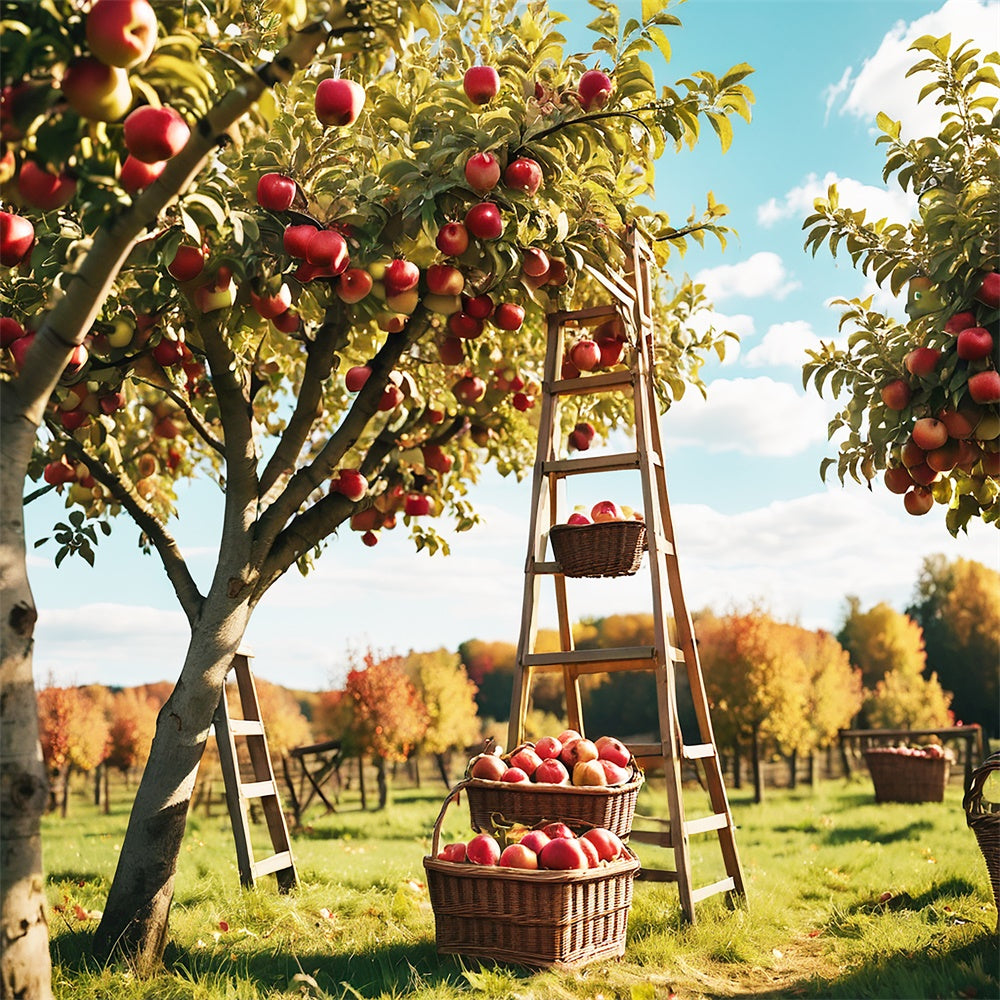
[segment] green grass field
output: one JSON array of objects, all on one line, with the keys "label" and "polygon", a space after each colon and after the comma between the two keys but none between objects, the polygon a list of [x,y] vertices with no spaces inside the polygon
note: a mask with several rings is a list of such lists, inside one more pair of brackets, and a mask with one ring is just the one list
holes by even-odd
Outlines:
[{"label": "green grass field", "polygon": [[[982,853],[964,818],[960,785],[952,783],[942,804],[875,804],[869,779],[825,781],[817,790],[771,791],[767,802],[754,805],[745,791],[730,793],[748,891],[747,906],[730,911],[719,896],[698,904],[696,924],[682,922],[675,886],[636,881],[624,959],[599,962],[574,971],[545,971],[438,955],[422,863],[444,795],[442,784],[395,789],[389,810],[363,812],[352,793],[343,794],[337,814],[312,809],[292,845],[302,886],[289,895],[278,895],[271,877],[249,892],[239,886],[231,829],[224,808],[191,816],[180,862],[165,969],[153,979],[139,981],[124,965],[100,969],[89,955],[90,939],[110,884],[127,819],[127,792],[119,788],[110,816],[100,815],[80,789],[66,821],[52,815],[44,821],[44,838],[56,996],[65,1000],[261,1000],[275,998],[494,998],[668,1000],[732,997],[879,998],[999,997],[997,915]],[[710,835],[692,840],[692,867],[696,884],[708,883],[723,873],[716,839]],[[442,838],[465,839],[471,835],[465,803],[447,810]],[[666,815],[654,778],[640,794],[638,812]],[[690,789],[689,816],[703,812],[701,791]],[[640,846],[639,859],[655,867],[654,848]]]}]

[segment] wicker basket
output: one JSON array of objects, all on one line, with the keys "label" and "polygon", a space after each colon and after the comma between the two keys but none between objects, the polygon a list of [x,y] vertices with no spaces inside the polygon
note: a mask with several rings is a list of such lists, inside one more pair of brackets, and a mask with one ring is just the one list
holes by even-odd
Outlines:
[{"label": "wicker basket", "polygon": [[874,784],[876,803],[893,802],[913,803],[942,801],[950,772],[950,760],[944,756],[938,758],[915,755],[906,755],[884,748],[872,748],[865,751],[865,759]]},{"label": "wicker basket", "polygon": [[972,783],[964,798],[963,805],[968,826],[973,830],[985,860],[998,913],[997,929],[1000,934],[1000,807],[994,805],[995,812],[984,805],[982,795],[983,785],[991,773],[1000,768],[1000,752],[990,755],[973,773]]},{"label": "wicker basket", "polygon": [[633,779],[623,784],[615,786],[577,786],[522,782],[517,783],[471,778],[465,784],[470,810],[471,825],[478,831],[487,832],[517,824],[534,826],[546,821],[562,821],[573,827],[605,827],[624,839],[630,835],[638,792],[643,782],[642,772],[633,765]]},{"label": "wicker basket", "polygon": [[634,574],[640,566],[646,545],[646,527],[643,521],[626,520],[580,525],[558,524],[548,529],[554,555],[564,575],[570,577],[614,577]]},{"label": "wicker basket", "polygon": [[583,871],[533,871],[440,861],[438,855],[441,825],[446,809],[466,784],[461,782],[448,796],[435,823],[431,855],[423,859],[430,899],[434,913],[437,951],[442,954],[456,954],[535,967],[573,968],[624,954],[628,915],[632,897],[632,884],[640,866],[634,854],[626,847],[626,858]]}]

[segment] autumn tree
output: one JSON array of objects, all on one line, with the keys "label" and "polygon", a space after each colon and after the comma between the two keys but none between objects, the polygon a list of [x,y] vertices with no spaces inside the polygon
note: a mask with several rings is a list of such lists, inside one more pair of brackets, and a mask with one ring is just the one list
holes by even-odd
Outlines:
[{"label": "autumn tree", "polygon": [[385,808],[388,803],[387,763],[405,761],[423,738],[429,724],[430,717],[417,689],[406,673],[399,657],[376,658],[372,651],[364,653],[363,665],[350,671],[346,678],[345,691],[351,710],[350,731],[360,754],[370,754],[376,766],[379,796],[378,808]]},{"label": "autumn tree", "polygon": [[447,787],[452,783],[447,759],[452,750],[462,751],[481,738],[481,729],[476,710],[476,686],[469,678],[459,656],[444,649],[421,653],[412,652],[403,659],[403,668],[414,684],[417,692],[427,711],[428,723],[420,743],[421,750],[434,756],[442,779]]},{"label": "autumn tree", "polygon": [[126,688],[114,694],[111,704],[108,734],[108,753],[104,764],[117,769],[127,778],[132,770],[141,770],[148,756],[149,748],[155,729],[156,717],[161,703],[138,688]]},{"label": "autumn tree", "polygon": [[841,329],[848,333],[846,347],[825,343],[804,366],[804,381],[822,394],[826,389],[845,405],[830,424],[829,436],[840,440],[838,457],[823,459],[821,475],[834,465],[840,478],[870,483],[884,470],[884,483],[914,516],[925,514],[937,503],[946,508],[945,525],[953,536],[975,519],[994,524],[1000,516],[1000,385],[995,338],[1000,314],[1000,131],[996,51],[983,55],[972,39],[952,46],[952,38],[923,36],[912,44],[915,62],[908,73],[921,81],[920,100],[933,100],[942,111],[939,135],[915,139],[904,138],[901,123],[880,112],[876,120],[885,154],[884,176],[918,199],[918,216],[907,223],[866,217],[866,212],[842,204],[835,184],[803,223],[814,255],[826,243],[833,255],[845,251],[855,267],[897,296],[907,290],[907,322],[900,322],[872,307],[873,298],[841,300]]},{"label": "autumn tree", "polygon": [[987,735],[1000,736],[1000,695],[997,665],[1000,646],[1000,572],[981,563],[961,558],[949,560],[943,555],[925,557],[915,589],[913,603],[906,611],[923,629],[928,666],[937,672],[942,685],[953,694],[951,709],[957,719],[965,723],[980,723]]},{"label": "autumn tree", "polygon": [[[283,0],[252,9],[220,0],[157,7],[156,38],[125,67],[107,66],[87,41],[87,10],[71,0],[9,2],[2,51],[10,124],[11,211],[4,214],[2,474],[3,686],[4,788],[37,789],[4,809],[17,817],[3,873],[4,926],[32,926],[33,932],[5,945],[5,959],[47,996],[44,906],[38,890],[38,811],[43,798],[29,649],[36,614],[27,579],[21,499],[27,478],[61,494],[72,509],[56,542],[90,559],[100,532],[119,514],[140,526],[142,546],[159,557],[191,627],[189,650],[160,719],[95,942],[100,957],[121,951],[141,973],[162,955],[180,842],[211,716],[251,615],[267,591],[292,566],[306,572],[339,525],[352,525],[367,545],[393,526],[408,529],[418,549],[446,551],[428,517],[450,516],[461,530],[476,523],[465,490],[485,462],[515,473],[530,459],[546,309],[595,300],[591,270],[623,266],[626,224],[639,224],[656,250],[657,380],[665,404],[699,377],[701,359],[723,344],[723,332],[693,333],[685,322],[702,295],[689,281],[673,285],[665,268],[672,250],[725,231],[716,199],[678,225],[648,207],[655,160],[669,149],[697,144],[705,121],[728,147],[734,114],[750,118],[746,65],[657,88],[647,52],[671,53],[665,29],[678,23],[659,0],[643,3],[643,19],[622,23],[615,5],[596,2],[595,53],[567,53],[556,16],[539,1],[492,0],[455,12],[430,0]],[[200,588],[170,530],[181,480],[198,474],[219,483],[219,551],[210,586]],[[72,83],[78,73],[97,73],[107,86],[100,101],[83,99]],[[140,111],[171,139],[151,149],[132,115]],[[594,416],[601,433],[629,414],[625,398]],[[465,71],[478,63],[490,86],[465,91]],[[283,43],[286,26],[305,10],[316,18]]]}]

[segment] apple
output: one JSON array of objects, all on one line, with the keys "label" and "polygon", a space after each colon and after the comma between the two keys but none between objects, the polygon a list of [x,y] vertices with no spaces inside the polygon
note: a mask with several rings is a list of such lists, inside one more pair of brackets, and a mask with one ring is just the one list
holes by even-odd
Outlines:
[{"label": "apple", "polygon": [[374,282],[368,271],[362,268],[348,268],[339,275],[336,291],[337,296],[344,302],[348,304],[353,304],[361,301],[371,292]]},{"label": "apple", "polygon": [[436,246],[441,252],[453,257],[460,256],[469,248],[469,233],[465,225],[461,222],[453,221],[442,226],[438,232],[435,242]]},{"label": "apple", "polygon": [[479,152],[470,156],[465,165],[464,172],[466,182],[476,191],[481,194],[491,190],[500,181],[501,171],[499,161],[493,153],[487,152]]},{"label": "apple", "polygon": [[520,839],[519,843],[537,855],[541,850],[551,839],[546,833],[539,829],[533,829],[524,834]]},{"label": "apple", "polygon": [[986,274],[983,278],[979,291],[975,294],[975,298],[980,302],[992,308],[1000,308],[1000,273],[994,272]]},{"label": "apple", "polygon": [[358,392],[363,388],[371,374],[371,368],[367,365],[352,366],[347,372],[345,376],[345,385],[349,392]]},{"label": "apple", "polygon": [[180,349],[181,345],[178,341],[172,340],[164,336],[155,346],[152,351],[152,355],[154,359],[160,366],[165,368],[175,366],[180,364],[183,356]]},{"label": "apple", "polygon": [[546,253],[539,248],[533,247],[529,247],[522,253],[521,268],[522,272],[532,277],[539,277],[546,274],[549,268],[549,259]]},{"label": "apple", "polygon": [[382,412],[387,412],[393,410],[401,404],[404,398],[402,390],[397,385],[388,385],[384,391],[378,405],[378,410]]},{"label": "apple", "polygon": [[272,293],[266,292],[259,293],[252,289],[250,295],[251,304],[255,311],[264,319],[271,319],[282,314],[287,311],[291,304],[291,291],[287,283],[282,283],[278,290]]},{"label": "apple", "polygon": [[218,278],[196,289],[193,295],[194,306],[202,313],[207,313],[223,309],[231,308],[235,301],[236,295],[236,290],[231,278],[220,284]]},{"label": "apple", "polygon": [[560,759],[567,768],[571,770],[580,762],[598,759],[598,751],[596,745],[588,739],[581,738],[564,744]]},{"label": "apple", "polygon": [[515,767],[520,769],[530,777],[542,762],[541,756],[530,746],[522,746],[513,752],[508,758],[508,763],[511,767]]},{"label": "apple", "polygon": [[478,755],[473,761],[469,773],[471,777],[486,780],[499,780],[507,769],[507,764],[496,754],[488,753]]},{"label": "apple", "polygon": [[32,160],[25,160],[20,169],[17,180],[18,190],[23,200],[43,211],[51,211],[66,204],[76,195],[77,181],[64,171],[57,174],[51,173]]},{"label": "apple", "polygon": [[297,190],[296,182],[291,178],[279,173],[273,172],[262,175],[258,181],[256,194],[258,203],[261,208],[270,211],[285,211],[290,208]]},{"label": "apple", "polygon": [[340,470],[336,480],[336,490],[353,502],[358,502],[366,495],[368,487],[367,480],[358,469],[349,468]]},{"label": "apple", "polygon": [[912,468],[917,466],[924,462],[926,453],[916,445],[910,437],[903,445],[900,450],[900,457],[903,464],[906,468]]},{"label": "apple", "polygon": [[152,53],[157,37],[157,22],[155,13],[148,0],[96,0],[86,17],[85,28],[87,42],[92,55],[110,66],[129,68],[142,64]]},{"label": "apple", "polygon": [[598,70],[589,70],[582,75],[578,84],[578,92],[581,105],[583,109],[588,111],[594,108],[602,108],[608,101],[612,88],[612,81],[608,75]]},{"label": "apple", "polygon": [[[382,516],[381,512],[374,507],[370,507],[351,515],[350,522],[351,529],[355,531],[363,531],[375,528],[381,521]],[[331,480],[330,489],[330,493],[339,492],[339,476]]]},{"label": "apple", "polygon": [[297,312],[291,309],[289,309],[284,312],[272,318],[271,321],[275,328],[284,333],[289,334],[297,332],[301,327],[301,318]]},{"label": "apple", "polygon": [[483,332],[484,326],[483,321],[475,318],[462,311],[458,311],[448,316],[448,330],[455,337],[461,339],[473,339],[477,337]]},{"label": "apple", "polygon": [[282,239],[284,251],[294,258],[305,260],[307,256],[309,242],[316,233],[320,231],[316,226],[309,224],[298,224],[285,227]]},{"label": "apple", "polygon": [[546,284],[556,287],[560,287],[566,284],[568,280],[568,273],[566,264],[564,260],[556,258],[550,258],[550,266],[546,280]]},{"label": "apple", "polygon": [[993,351],[993,338],[989,331],[983,327],[973,326],[960,331],[956,340],[956,353],[960,359],[972,361],[980,360],[991,355]]},{"label": "apple", "polygon": [[971,409],[967,406],[961,406],[957,409],[944,409],[937,414],[938,419],[945,424],[950,437],[958,439],[970,438],[982,414],[976,409]]},{"label": "apple", "polygon": [[59,460],[46,464],[43,470],[43,480],[51,485],[60,485],[75,480],[76,476],[75,470],[63,461]]},{"label": "apple", "polygon": [[560,744],[564,747],[573,740],[581,738],[582,734],[574,729],[568,728],[560,733],[558,737]]},{"label": "apple", "polygon": [[401,258],[392,260],[386,265],[383,280],[387,296],[394,296],[417,287],[420,277],[420,270],[416,264]]},{"label": "apple", "polygon": [[940,421],[932,417],[924,417],[915,421],[911,433],[912,439],[917,446],[926,452],[942,447],[948,439],[947,427]]},{"label": "apple", "polygon": [[600,351],[600,363],[599,367],[605,368],[609,368],[619,363],[624,352],[625,342],[616,338],[610,337],[603,337],[605,338],[595,339]]},{"label": "apple", "polygon": [[464,842],[446,844],[437,855],[438,859],[450,862],[461,863],[465,862],[467,857],[467,848]]},{"label": "apple", "polygon": [[605,772],[606,780],[608,785],[617,785],[624,784],[632,779],[632,772],[628,767],[622,766],[612,761],[601,759],[599,762]]},{"label": "apple", "polygon": [[995,370],[987,370],[971,375],[967,382],[969,394],[974,402],[983,405],[990,405],[1000,402],[1000,373]]},{"label": "apple", "polygon": [[459,401],[468,405],[472,405],[480,401],[485,395],[487,387],[485,381],[477,376],[467,375],[456,382],[451,391]]},{"label": "apple", "polygon": [[580,838],[594,845],[602,861],[612,862],[618,859],[624,852],[624,846],[620,838],[612,831],[602,827],[595,827],[582,833]]},{"label": "apple", "polygon": [[60,414],[60,421],[64,429],[71,433],[90,420],[89,415],[81,411],[67,411]]},{"label": "apple", "polygon": [[538,857],[540,867],[551,870],[568,870],[585,869],[589,867],[586,855],[575,838],[557,837],[543,847]]},{"label": "apple", "polygon": [[542,759],[533,775],[533,779],[536,783],[553,784],[568,784],[570,779],[569,773],[561,760],[554,758]]},{"label": "apple", "polygon": [[926,462],[929,468],[935,471],[945,473],[951,471],[959,462],[961,441],[954,439],[947,439],[943,445],[928,452]]},{"label": "apple", "polygon": [[631,758],[631,754],[627,747],[618,739],[608,736],[601,736],[595,742],[599,759],[611,761],[623,767],[629,765]]},{"label": "apple", "polygon": [[967,311],[955,314],[944,324],[944,331],[951,334],[956,335],[966,328],[977,326],[975,315],[971,312]]},{"label": "apple", "polygon": [[442,338],[438,345],[439,358],[442,363],[448,365],[457,365],[463,363],[465,360],[464,350],[460,339],[452,336]]},{"label": "apple", "polygon": [[472,235],[483,240],[491,240],[499,238],[503,232],[503,221],[499,208],[491,202],[482,202],[471,207],[465,215],[465,226]]},{"label": "apple", "polygon": [[935,470],[933,470],[925,461],[915,466],[908,467],[909,474],[916,484],[924,486],[928,486],[935,482],[940,478],[940,474]]},{"label": "apple", "polygon": [[132,105],[133,94],[127,71],[107,64],[92,56],[80,56],[70,61],[60,83],[60,88],[70,107],[83,117],[95,121],[114,122],[126,115]]},{"label": "apple", "polygon": [[545,834],[551,839],[557,839],[561,838],[570,839],[576,839],[576,834],[564,821],[553,821],[543,825],[540,829]]},{"label": "apple", "polygon": [[883,402],[887,408],[896,411],[902,411],[908,406],[912,395],[912,391],[908,383],[902,379],[895,379],[881,388],[880,393]]},{"label": "apple", "polygon": [[538,858],[534,851],[520,843],[506,845],[501,853],[497,864],[502,867],[509,867],[532,870],[537,870],[539,866]]},{"label": "apple", "polygon": [[540,188],[543,178],[542,169],[537,161],[524,157],[513,160],[504,170],[503,177],[504,184],[509,188],[522,191],[529,195],[535,195]]},{"label": "apple", "polygon": [[606,774],[600,761],[596,758],[576,762],[572,768],[572,785],[577,786],[603,786],[607,784]]},{"label": "apple", "polygon": [[980,457],[983,473],[988,476],[994,478],[1000,477],[1000,452],[991,452],[983,450]]},{"label": "apple", "polygon": [[965,472],[971,472],[973,468],[980,460],[982,453],[979,445],[972,441],[963,439],[958,441],[959,447],[959,455],[956,463],[956,467]]},{"label": "apple", "polygon": [[365,103],[366,91],[361,85],[351,80],[342,79],[326,79],[320,82],[316,89],[314,105],[317,118],[324,126],[350,126],[358,119]]},{"label": "apple", "polygon": [[916,516],[920,516],[929,512],[932,507],[934,502],[931,490],[924,486],[916,486],[905,494],[903,501],[906,511],[912,515]]},{"label": "apple", "polygon": [[566,523],[572,525],[588,525],[592,523],[590,519],[585,515],[579,512],[573,512],[568,518]]},{"label": "apple", "polygon": [[142,191],[157,179],[163,171],[166,165],[166,161],[148,164],[128,154],[120,167],[119,181],[123,189],[129,193],[136,193]]},{"label": "apple", "polygon": [[386,295],[386,305],[393,313],[400,314],[405,317],[409,317],[414,312],[420,301],[420,296],[417,288],[413,288],[406,291],[393,294]]},{"label": "apple", "polygon": [[500,76],[493,67],[485,66],[474,66],[467,69],[463,77],[463,90],[470,101],[474,104],[483,105],[489,102],[498,94],[500,87]]},{"label": "apple", "polygon": [[941,351],[935,348],[919,347],[909,352],[904,359],[904,365],[910,373],[919,377],[928,377],[933,373],[941,356]]},{"label": "apple", "polygon": [[490,295],[484,293],[473,297],[463,296],[462,301],[462,310],[472,317],[479,319],[487,319],[492,315],[494,308],[494,302]]},{"label": "apple", "polygon": [[623,520],[624,518],[617,504],[609,500],[597,502],[591,509],[591,519],[596,523]]},{"label": "apple", "polygon": [[125,119],[123,129],[124,142],[129,154],[146,163],[154,163],[170,159],[182,149],[190,137],[190,129],[186,121],[176,110],[167,106],[157,107],[146,105],[133,110]]},{"label": "apple", "polygon": [[430,511],[430,498],[425,494],[417,492],[412,492],[406,495],[404,503],[404,513],[412,517],[429,515]]},{"label": "apple", "polygon": [[534,748],[536,753],[543,761],[549,759],[558,758],[562,750],[562,744],[557,738],[550,736],[544,736],[535,742]]},{"label": "apple", "polygon": [[425,279],[428,290],[433,294],[444,296],[457,296],[461,294],[465,285],[465,278],[462,272],[456,267],[446,264],[433,264],[426,270]]},{"label": "apple", "polygon": [[22,369],[29,350],[35,339],[35,332],[30,332],[12,342],[9,346],[9,350],[13,359],[15,367],[18,371]]},{"label": "apple", "polygon": [[0,348],[5,348],[21,337],[25,336],[26,332],[19,322],[10,317],[0,317]]},{"label": "apple", "polygon": [[891,492],[898,495],[903,495],[914,485],[914,481],[908,470],[904,465],[898,466],[891,466],[886,469],[883,477],[886,488]]},{"label": "apple", "polygon": [[347,269],[350,263],[346,241],[340,233],[331,229],[314,229],[306,244],[306,262],[328,269],[330,276],[337,276]]},{"label": "apple", "polygon": [[528,774],[522,768],[515,766],[510,766],[503,774],[499,780],[510,783],[527,783],[531,780]]},{"label": "apple", "polygon": [[177,249],[171,262],[167,267],[168,273],[176,280],[183,282],[192,280],[202,273],[204,266],[204,256],[201,248],[190,244],[180,244]]},{"label": "apple", "polygon": [[591,371],[599,366],[601,358],[600,349],[596,342],[588,338],[582,338],[574,343],[570,349],[569,354],[570,361],[580,372]]},{"label": "apple", "polygon": [[502,853],[497,840],[489,834],[481,833],[472,838],[466,845],[466,856],[468,861],[474,864],[489,866],[496,865]]},{"label": "apple", "polygon": [[431,470],[443,474],[448,473],[452,468],[454,461],[453,457],[445,452],[439,445],[433,444],[425,444],[421,450],[425,466]]},{"label": "apple", "polygon": [[29,254],[34,243],[34,228],[30,220],[16,214],[0,211],[0,264],[7,267],[14,267],[21,263]]},{"label": "apple", "polygon": [[491,318],[494,325],[503,330],[510,331],[517,331],[523,323],[525,311],[522,306],[512,303],[502,303],[496,306]]}]

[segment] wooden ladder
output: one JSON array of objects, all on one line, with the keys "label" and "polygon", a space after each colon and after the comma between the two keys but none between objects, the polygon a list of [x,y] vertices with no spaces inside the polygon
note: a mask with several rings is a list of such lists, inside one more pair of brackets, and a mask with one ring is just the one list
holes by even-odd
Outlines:
[{"label": "wooden ladder", "polygon": [[[227,804],[233,829],[241,884],[247,888],[253,887],[257,878],[274,873],[280,892],[288,892],[298,884],[288,831],[271,762],[255,684],[250,665],[251,653],[241,649],[234,657],[231,668],[235,676],[243,719],[233,718],[230,713],[225,684],[213,720],[225,787]],[[273,852],[270,856],[255,861],[250,832],[249,809],[253,800],[260,800]],[[252,777],[250,781],[243,781],[237,747],[237,737],[244,741]]]},{"label": "wooden ladder", "polygon": [[[644,863],[640,878],[677,883],[683,917],[694,923],[694,903],[714,894],[725,893],[730,904],[745,898],[744,882],[692,624],[683,598],[668,499],[653,372],[654,333],[649,268],[653,253],[633,228],[627,240],[627,273],[590,273],[612,295],[610,305],[549,314],[537,453],[533,473],[529,547],[526,561],[523,604],[508,736],[509,749],[522,743],[533,677],[548,673],[562,674],[569,727],[584,734],[579,677],[623,671],[650,671],[655,679],[659,729],[657,742],[627,744],[642,768],[664,770],[670,819],[643,820],[657,826],[652,830],[632,830],[630,840],[673,849],[673,869],[654,869]],[[566,476],[628,471],[639,472],[647,540],[654,627],[654,646],[575,650],[568,608],[566,579],[558,562],[546,558],[549,527],[567,521]],[[635,452],[567,457],[560,440],[560,399],[615,391],[633,393]],[[617,316],[624,323],[629,341],[627,364],[607,372],[568,379],[561,377],[565,337],[574,330],[576,335]],[[689,837],[714,832],[721,850],[725,877],[696,889],[692,885]],[[560,647],[559,652],[535,652],[541,584],[545,577],[553,581]],[[711,807],[705,816],[686,818],[682,793],[682,765],[686,761],[701,774]],[[678,709],[677,671],[685,672],[698,728],[697,740],[684,742]],[[672,631],[666,604],[667,594],[674,618]]]}]

